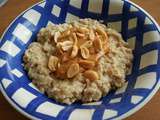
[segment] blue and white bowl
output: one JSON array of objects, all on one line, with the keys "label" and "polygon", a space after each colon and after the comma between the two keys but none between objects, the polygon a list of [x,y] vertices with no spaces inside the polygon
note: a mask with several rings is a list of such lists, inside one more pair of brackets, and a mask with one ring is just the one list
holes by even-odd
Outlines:
[{"label": "blue and white bowl", "polygon": [[[25,11],[13,21],[5,32],[0,43],[0,87],[1,91],[9,102],[20,112],[31,119],[64,120],[95,120],[122,119],[134,113],[146,104],[150,100],[160,87],[160,29],[158,25],[150,15],[141,8],[130,1],[120,0],[50,0],[46,0],[36,4]],[[76,103],[68,106],[63,104],[60,104],[49,98],[45,95],[39,92],[31,82],[23,68],[22,56],[23,56],[25,50],[30,43],[35,40],[37,34],[40,29],[50,23],[63,23],[70,20],[79,18],[91,18],[101,20],[110,27],[115,29],[121,33],[125,41],[127,41],[134,50],[134,58],[132,70],[130,72],[127,76],[127,81],[124,87],[116,91],[112,91],[105,97],[100,100],[102,101],[86,104]]]}]

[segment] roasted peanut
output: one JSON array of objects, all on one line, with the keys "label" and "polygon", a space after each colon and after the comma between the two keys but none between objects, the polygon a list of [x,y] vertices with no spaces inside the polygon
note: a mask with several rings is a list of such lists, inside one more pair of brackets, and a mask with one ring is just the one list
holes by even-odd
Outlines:
[{"label": "roasted peanut", "polygon": [[78,32],[75,34],[80,38],[84,38],[85,36],[86,35]]},{"label": "roasted peanut", "polygon": [[93,43],[92,41],[87,41],[85,42],[80,46],[83,47],[89,48],[92,47]]},{"label": "roasted peanut", "polygon": [[79,68],[80,70],[79,65],[78,63],[75,63],[71,64],[71,65],[68,70],[67,72],[67,76],[68,78],[72,78],[79,73]]},{"label": "roasted peanut", "polygon": [[59,37],[59,39],[61,39],[65,38],[70,35],[71,31],[69,30],[67,30],[63,32]]},{"label": "roasted peanut", "polygon": [[77,30],[78,32],[83,33],[88,33],[89,31],[87,28],[83,27],[78,27]]},{"label": "roasted peanut", "polygon": [[80,50],[82,58],[86,59],[89,58],[90,55],[89,50],[85,47],[80,47]]},{"label": "roasted peanut", "polygon": [[99,78],[99,77],[98,73],[92,70],[88,70],[84,72],[83,75],[84,77],[92,81],[100,79]]},{"label": "roasted peanut", "polygon": [[95,66],[95,62],[90,60],[79,60],[79,65],[86,69],[91,69]]},{"label": "roasted peanut", "polygon": [[59,35],[60,37],[60,32],[55,32],[54,37],[54,42],[57,43],[58,41]]},{"label": "roasted peanut", "polygon": [[89,35],[89,39],[93,41],[95,39],[95,35],[93,30],[91,28]]},{"label": "roasted peanut", "polygon": [[57,45],[61,46],[61,47],[63,51],[67,51],[72,48],[73,44],[73,41],[66,41],[62,42],[58,42]]},{"label": "roasted peanut", "polygon": [[75,46],[78,42],[78,40],[76,34],[77,33],[73,33],[73,38]]},{"label": "roasted peanut", "polygon": [[103,38],[105,41],[108,37],[105,31],[102,27],[97,27],[96,30],[96,32],[103,36]]},{"label": "roasted peanut", "polygon": [[48,68],[53,72],[55,72],[57,68],[59,60],[58,57],[54,56],[50,56],[48,63]]},{"label": "roasted peanut", "polygon": [[97,38],[97,39],[94,40],[93,43],[96,51],[98,52],[102,50],[102,41],[101,40]]},{"label": "roasted peanut", "polygon": [[72,49],[71,56],[71,58],[73,58],[77,56],[78,52],[78,48],[75,44]]}]

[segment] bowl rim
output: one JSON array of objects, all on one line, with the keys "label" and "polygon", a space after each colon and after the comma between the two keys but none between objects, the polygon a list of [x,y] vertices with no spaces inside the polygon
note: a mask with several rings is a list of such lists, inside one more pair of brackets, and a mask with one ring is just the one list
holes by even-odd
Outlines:
[{"label": "bowl rim", "polygon": [[[142,108],[149,102],[159,89],[160,87],[160,80],[159,80],[156,85],[152,91],[144,100],[145,101],[143,101],[138,104],[132,109],[131,109],[127,112],[126,113],[114,118],[114,120],[119,120],[129,117],[131,115],[132,115],[138,111]],[[22,109],[17,106],[8,96],[5,92],[5,91],[2,86],[2,84],[0,84],[0,90],[2,94],[4,97],[8,102],[15,110],[23,115],[28,118],[34,120],[42,120],[38,118],[33,116],[26,112]],[[145,10],[137,4],[129,0],[125,1],[127,0],[120,0],[122,1],[130,3],[132,5],[143,12],[155,25],[156,26],[159,33],[160,33],[160,27],[154,18]],[[13,22],[10,22],[8,26],[4,31],[1,37],[0,38],[0,43],[5,34],[13,23],[22,15],[30,9],[35,6],[45,2],[45,0],[43,0],[41,1],[36,3],[32,5],[23,11],[17,16],[11,21]]]}]

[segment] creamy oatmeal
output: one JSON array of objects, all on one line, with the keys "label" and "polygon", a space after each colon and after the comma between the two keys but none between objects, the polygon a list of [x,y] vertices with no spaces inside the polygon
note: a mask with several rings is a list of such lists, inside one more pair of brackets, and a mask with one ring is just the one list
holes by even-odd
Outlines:
[{"label": "creamy oatmeal", "polygon": [[41,92],[45,92],[50,97],[62,103],[70,104],[76,101],[88,102],[97,101],[102,97],[106,95],[111,89],[122,87],[125,81],[125,76],[130,67],[133,58],[132,51],[126,42],[124,42],[120,34],[114,30],[106,27],[106,26],[95,20],[89,19],[81,19],[78,21],[74,21],[67,23],[56,25],[49,25],[45,28],[42,28],[38,34],[37,38],[37,42],[33,42],[26,51],[24,57],[23,57],[25,69],[28,71],[28,74],[34,84],[39,88]]}]

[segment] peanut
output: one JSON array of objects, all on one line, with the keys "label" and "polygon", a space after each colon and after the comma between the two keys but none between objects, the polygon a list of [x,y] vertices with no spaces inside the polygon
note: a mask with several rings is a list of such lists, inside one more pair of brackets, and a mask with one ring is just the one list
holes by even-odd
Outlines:
[{"label": "peanut", "polygon": [[102,27],[97,27],[96,30],[96,32],[103,36],[103,38],[105,41],[108,37],[105,31]]},{"label": "peanut", "polygon": [[71,58],[73,58],[77,56],[78,52],[78,48],[75,44],[72,49],[71,56]]},{"label": "peanut", "polygon": [[93,41],[95,39],[95,35],[93,30],[91,28],[89,35],[89,39]]},{"label": "peanut", "polygon": [[55,72],[58,66],[59,59],[57,58],[59,57],[54,56],[50,56],[48,63],[48,68],[53,72]]},{"label": "peanut", "polygon": [[59,39],[61,39],[65,38],[70,35],[71,31],[69,30],[64,31],[61,35],[60,37],[59,35]]},{"label": "peanut", "polygon": [[78,39],[77,38],[76,33],[73,33],[73,36],[74,44],[77,44],[78,43]]},{"label": "peanut", "polygon": [[54,42],[57,43],[58,41],[59,35],[60,37],[60,32],[55,32],[54,38]]},{"label": "peanut", "polygon": [[94,67],[95,66],[95,62],[90,60],[79,60],[79,65],[86,69],[90,69]]},{"label": "peanut", "polygon": [[92,41],[87,41],[85,42],[80,46],[83,47],[89,48],[92,47],[93,43]]},{"label": "peanut", "polygon": [[96,38],[93,42],[94,46],[96,49],[94,49],[98,52],[102,50],[102,41],[101,40],[97,38],[97,40]]},{"label": "peanut", "polygon": [[75,34],[80,38],[84,38],[85,36],[86,35],[78,32]]},{"label": "peanut", "polygon": [[89,50],[85,47],[80,47],[80,50],[82,58],[86,59],[89,58],[90,55]]},{"label": "peanut", "polygon": [[79,64],[78,63],[75,63],[71,64],[71,66],[69,68],[67,72],[67,76],[68,78],[72,78],[79,73],[80,67],[79,69]]},{"label": "peanut", "polygon": [[60,45],[63,51],[67,51],[72,48],[73,44],[73,41],[63,41],[65,42],[60,42],[56,44],[58,45],[59,43],[59,47]]},{"label": "peanut", "polygon": [[77,28],[77,31],[81,33],[88,33],[90,31],[86,28],[84,27],[81,27]]},{"label": "peanut", "polygon": [[98,73],[92,70],[88,70],[84,72],[83,75],[84,77],[92,81],[100,79],[99,78],[99,77]]}]

